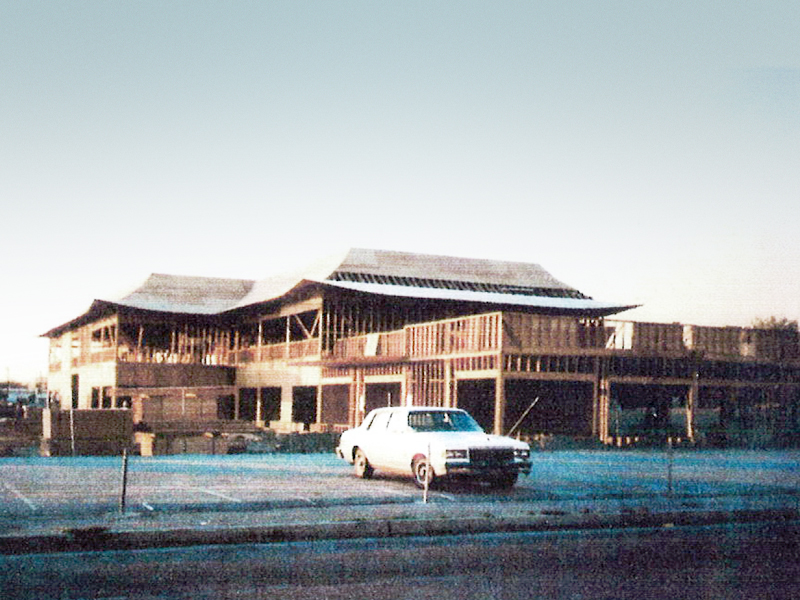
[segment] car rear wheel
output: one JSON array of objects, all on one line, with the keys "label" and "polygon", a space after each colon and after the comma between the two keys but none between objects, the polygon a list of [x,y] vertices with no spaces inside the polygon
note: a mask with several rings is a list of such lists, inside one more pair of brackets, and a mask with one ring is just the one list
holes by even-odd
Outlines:
[{"label": "car rear wheel", "polygon": [[363,451],[357,448],[354,459],[354,468],[356,476],[363,479],[368,479],[372,477],[374,470]]},{"label": "car rear wheel", "polygon": [[432,485],[435,475],[426,457],[422,457],[414,460],[412,467],[415,483],[420,488],[424,488],[426,484],[426,477],[428,480],[428,487]]}]

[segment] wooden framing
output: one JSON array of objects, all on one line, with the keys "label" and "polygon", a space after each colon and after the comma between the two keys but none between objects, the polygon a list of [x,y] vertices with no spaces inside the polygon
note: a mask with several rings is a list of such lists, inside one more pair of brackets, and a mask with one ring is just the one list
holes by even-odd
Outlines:
[{"label": "wooden framing", "polygon": [[[796,339],[769,331],[606,320],[596,312],[517,304],[476,303],[462,299],[483,290],[509,299],[513,294],[566,293],[558,298],[582,299],[577,292],[530,286],[523,281],[450,281],[436,273],[447,268],[423,265],[430,279],[403,271],[397,278],[378,263],[376,275],[360,264],[326,281],[305,281],[281,296],[215,313],[163,312],[101,302],[95,311],[53,331],[50,366],[54,387],[63,390],[62,405],[67,409],[70,381],[123,396],[127,387],[158,387],[168,372],[173,390],[225,381],[235,393],[244,388],[280,387],[282,422],[291,428],[292,389],[316,388],[316,426],[339,428],[361,422],[368,385],[399,385],[403,402],[440,406],[457,406],[470,398],[458,391],[485,380],[493,392],[481,401],[492,409],[491,429],[502,434],[518,401],[514,389],[589,389],[582,401],[592,437],[605,443],[612,443],[614,412],[621,402],[615,396],[675,391],[685,415],[684,439],[695,440],[704,428],[697,417],[711,389],[726,390],[725,403],[736,404],[755,394],[777,398],[771,404],[799,404],[800,366]],[[347,422],[324,422],[324,387],[347,385]],[[391,295],[392,285],[426,287],[453,291],[426,297]],[[367,286],[384,285],[379,294],[332,283],[353,282]],[[336,402],[344,403],[344,387],[331,391]],[[535,269],[524,268],[525,276],[535,276]],[[173,402],[186,402],[175,392]]]}]

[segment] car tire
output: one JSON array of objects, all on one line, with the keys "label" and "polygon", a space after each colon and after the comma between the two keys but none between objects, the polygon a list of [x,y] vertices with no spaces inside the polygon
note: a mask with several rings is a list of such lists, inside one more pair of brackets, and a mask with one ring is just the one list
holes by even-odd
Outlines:
[{"label": "car tire", "polygon": [[356,449],[354,457],[354,470],[357,477],[364,479],[370,479],[375,471],[369,462],[364,452],[360,449]]},{"label": "car tire", "polygon": [[502,489],[507,490],[513,488],[518,479],[518,473],[503,473],[493,476],[489,481],[490,486],[495,489]]},{"label": "car tire", "polygon": [[431,487],[435,478],[435,474],[429,464],[427,458],[422,457],[414,460],[412,464],[412,469],[415,485],[421,489],[424,489],[425,485],[425,478],[428,477],[428,487]]}]

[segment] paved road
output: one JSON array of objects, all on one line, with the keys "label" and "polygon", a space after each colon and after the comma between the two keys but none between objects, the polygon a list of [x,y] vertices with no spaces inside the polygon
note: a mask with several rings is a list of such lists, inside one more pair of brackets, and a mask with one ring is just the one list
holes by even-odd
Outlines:
[{"label": "paved road", "polygon": [[[476,485],[444,485],[431,492],[437,502],[512,502],[658,498],[668,493],[685,498],[713,496],[761,497],[775,495],[800,496],[800,452],[676,452],[672,460],[664,452],[545,452],[535,455],[533,472],[510,491],[500,492]],[[266,455],[130,457],[125,506],[130,510],[184,510],[189,509],[240,510],[289,507],[402,503],[418,502],[420,493],[407,478],[379,474],[371,481],[356,480],[349,465],[329,454],[309,455]],[[17,519],[64,515],[97,514],[117,510],[121,498],[122,479],[121,458],[114,457],[0,459],[0,524]]]},{"label": "paved road", "polygon": [[335,599],[408,599],[467,600],[548,598],[613,599],[698,598],[759,599],[800,597],[800,525],[796,522],[685,528],[667,528],[446,536],[431,538],[371,539],[176,548],[141,551],[88,552],[44,555],[0,557],[0,598],[47,600],[51,598],[123,598],[145,600],[160,598],[224,599],[228,598]]}]

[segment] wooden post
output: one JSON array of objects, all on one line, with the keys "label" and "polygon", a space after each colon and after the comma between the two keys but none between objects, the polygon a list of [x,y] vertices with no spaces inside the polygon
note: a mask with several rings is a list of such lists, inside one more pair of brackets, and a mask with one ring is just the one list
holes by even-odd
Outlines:
[{"label": "wooden post", "polygon": [[290,355],[291,328],[291,316],[287,316],[286,319],[285,342],[285,350],[284,355],[286,359],[289,359]]},{"label": "wooden post", "polygon": [[444,370],[444,407],[450,408],[454,406],[453,397],[453,392],[452,388],[453,384],[452,371],[452,360],[446,359],[443,366]]},{"label": "wooden post", "polygon": [[321,425],[323,421],[322,419],[323,407],[323,387],[320,379],[317,385],[316,396],[316,424]]},{"label": "wooden post", "polygon": [[72,405],[69,412],[70,418],[69,422],[70,430],[71,454],[73,457],[76,456],[76,443],[75,432],[74,413],[75,409]]},{"label": "wooden post", "polygon": [[495,380],[495,404],[494,427],[494,434],[499,435],[503,435],[505,416],[505,409],[506,403],[505,398],[504,379],[502,371],[502,365],[501,365]]},{"label": "wooden post", "polygon": [[698,400],[699,392],[699,374],[696,366],[693,370],[691,383],[688,391],[686,403],[686,434],[687,438],[690,442],[694,442],[695,438],[694,415],[694,411]]},{"label": "wooden post", "polygon": [[143,334],[143,326],[144,325],[140,324],[138,330],[137,349],[137,353],[136,362],[143,362],[142,356]]},{"label": "wooden post", "polygon": [[599,356],[596,358],[595,371],[595,379],[593,387],[592,428],[592,433],[594,437],[604,443],[608,442],[609,436],[609,417],[610,391],[610,381],[608,375],[605,357]]}]

